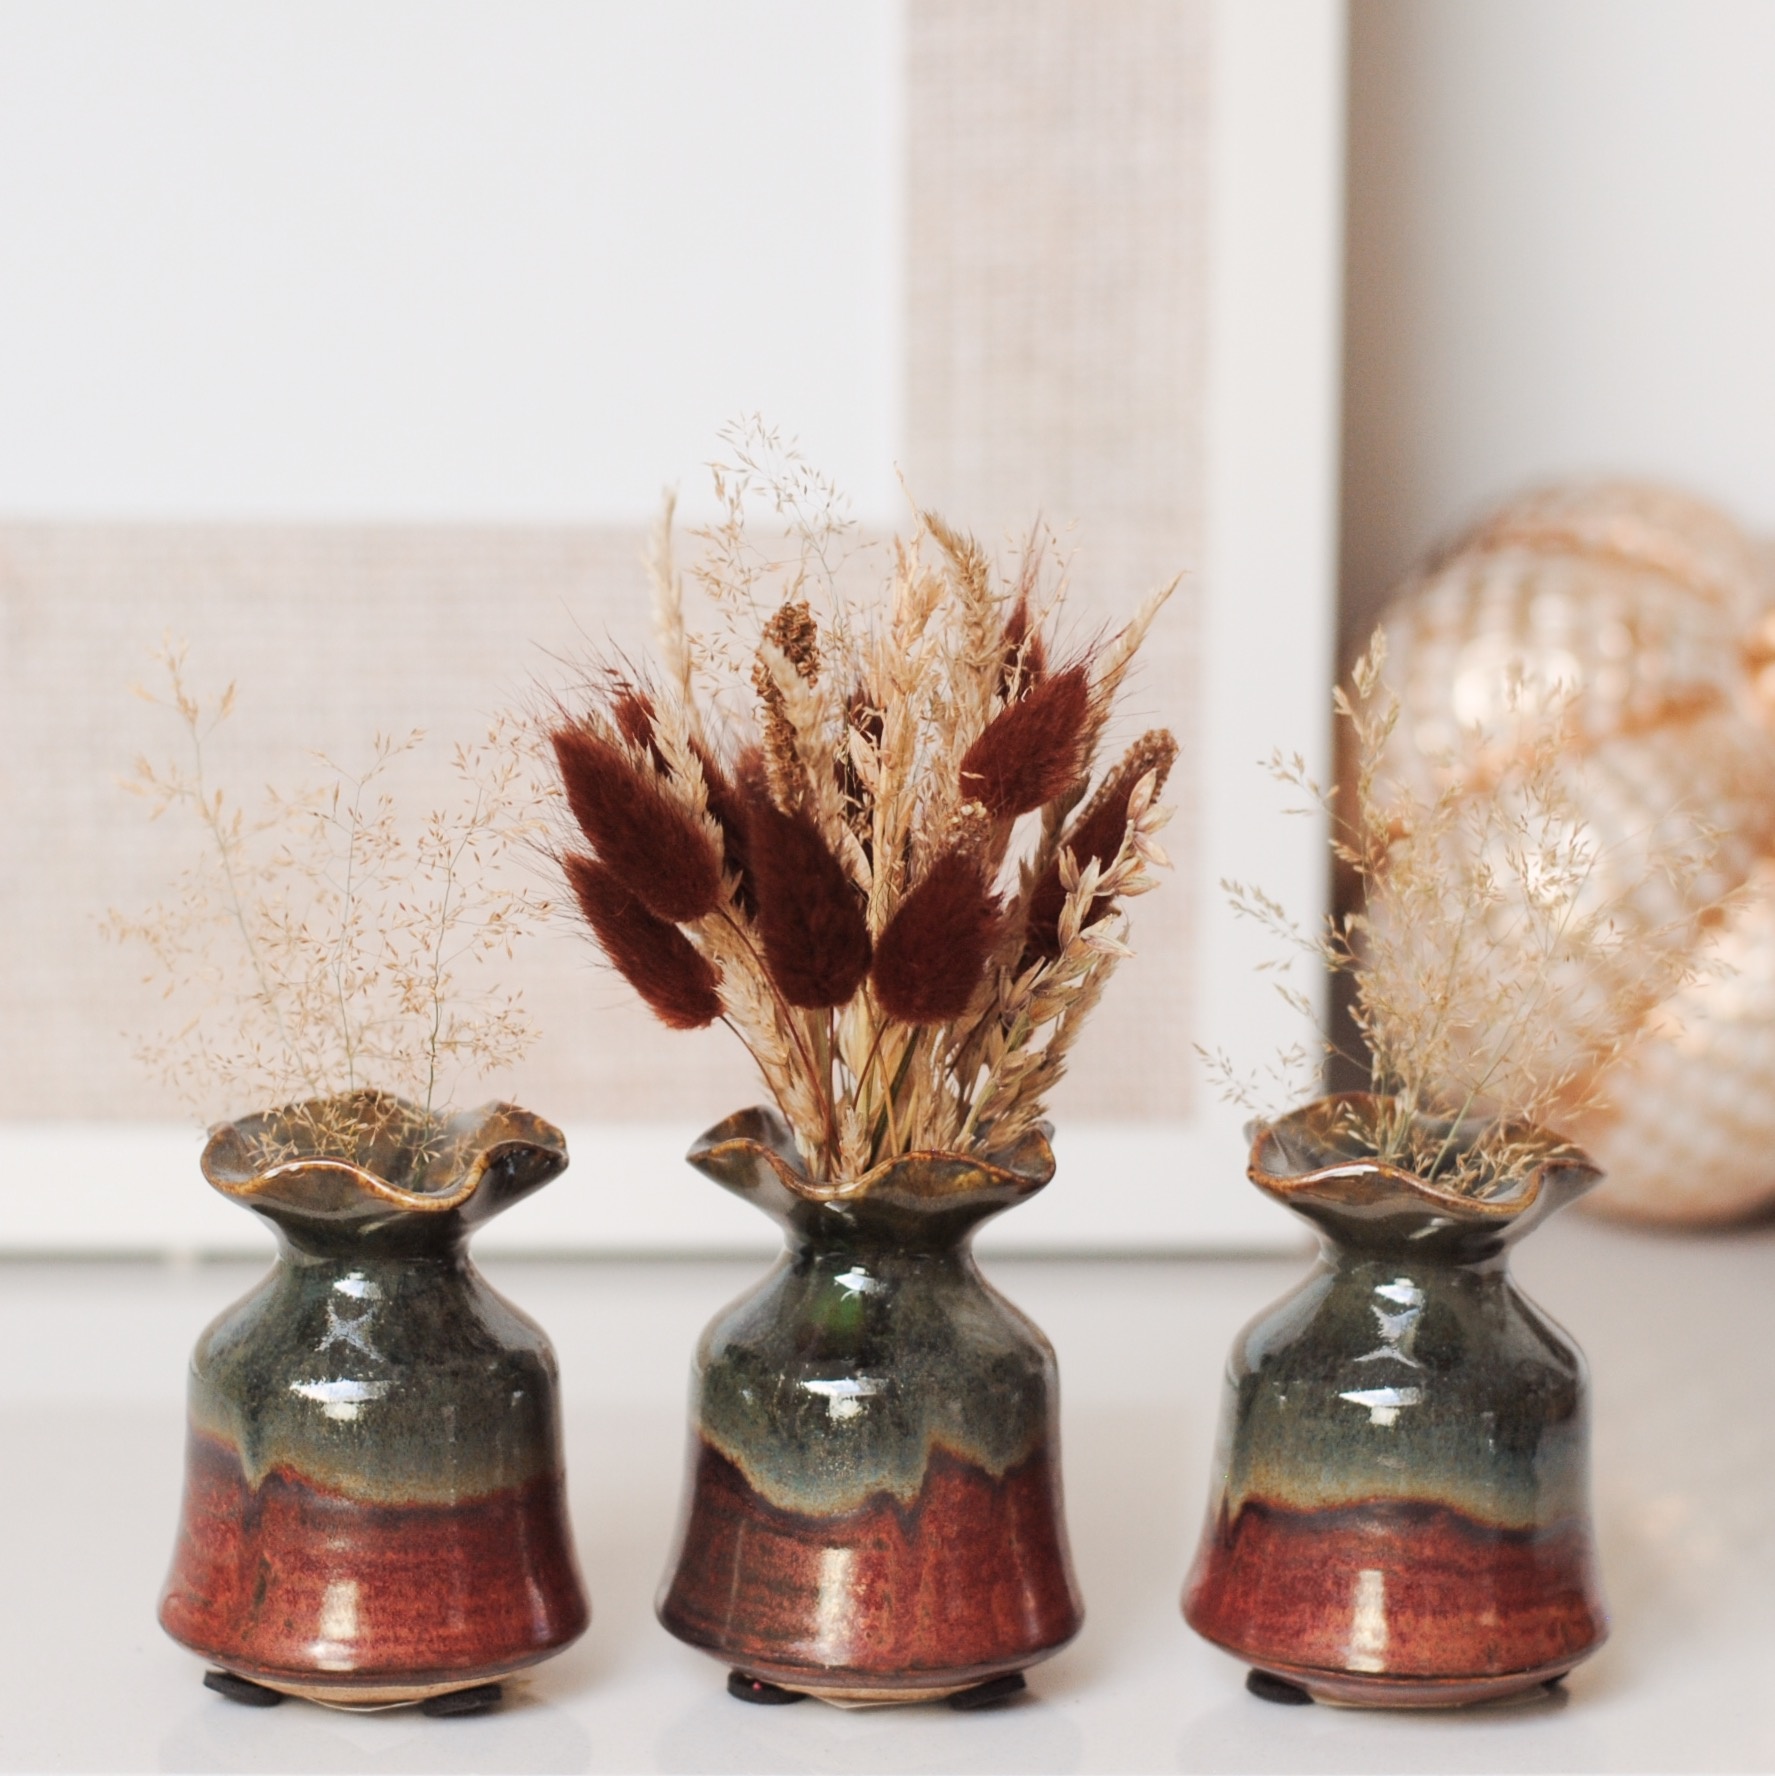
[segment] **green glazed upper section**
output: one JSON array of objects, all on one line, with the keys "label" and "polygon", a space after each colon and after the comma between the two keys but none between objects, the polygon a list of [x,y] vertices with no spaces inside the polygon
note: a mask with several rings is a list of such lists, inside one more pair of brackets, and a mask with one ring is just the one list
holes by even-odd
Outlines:
[{"label": "green glazed upper section", "polygon": [[193,1351],[188,1390],[191,1424],[236,1451],[251,1485],[279,1466],[320,1487],[379,1504],[450,1503],[484,1496],[561,1470],[556,1358],[542,1329],[487,1284],[466,1256],[349,1260],[308,1258],[288,1252],[262,1283],[207,1327]]},{"label": "green glazed upper section", "polygon": [[693,1147],[690,1162],[785,1225],[788,1248],[763,1282],[716,1318],[699,1344],[693,1378],[693,1429],[740,1468],[756,1491],[780,1507],[818,1516],[849,1511],[884,1490],[908,1501],[919,1493],[930,1451],[939,1444],[997,1476],[1026,1458],[1046,1439],[1057,1440],[1056,1365],[1046,1337],[982,1277],[969,1248],[972,1231],[984,1218],[1038,1191],[1053,1175],[1053,1159],[1045,1135],[1037,1134],[1002,1166],[955,1154],[917,1153],[890,1162],[839,1197],[820,1199],[800,1175],[788,1129],[772,1111],[751,1110],[720,1124]]},{"label": "green glazed upper section", "polygon": [[[189,1390],[191,1425],[237,1452],[252,1485],[277,1466],[354,1498],[389,1503],[450,1503],[499,1491],[561,1470],[556,1359],[542,1329],[485,1283],[463,1250],[471,1229],[558,1174],[568,1162],[560,1131],[521,1110],[502,1104],[428,1126],[406,1107],[373,1093],[327,1106],[327,1126],[341,1127],[341,1110],[362,1109],[360,1148],[348,1158],[299,1152],[301,1136],[318,1121],[301,1107],[215,1128],[202,1159],[210,1183],[272,1222],[279,1236],[279,1262],[258,1286],[206,1328],[193,1353]],[[267,1152],[283,1156],[261,1167],[254,1160]]]},{"label": "green glazed upper section", "polygon": [[1505,1244],[1593,1183],[1599,1174],[1579,1150],[1530,1129],[1516,1146],[1545,1156],[1488,1198],[1465,1196],[1348,1150],[1335,1134],[1346,1099],[1328,1099],[1255,1131],[1249,1173],[1260,1188],[1312,1221],[1322,1237],[1322,1256],[1308,1279],[1243,1330],[1230,1356],[1218,1462],[1218,1494],[1229,1516],[1250,1498],[1299,1509],[1333,1508],[1378,1498],[1442,1503],[1497,1527],[1524,1528],[1583,1516],[1588,1505],[1585,1363],[1570,1338],[1514,1285],[1505,1258]]},{"label": "green glazed upper section", "polygon": [[1453,1269],[1414,1259],[1348,1255],[1323,1258],[1309,1279],[1242,1331],[1230,1355],[1219,1461],[1220,1493],[1229,1515],[1252,1498],[1302,1511],[1335,1508],[1381,1498],[1444,1504],[1499,1528],[1528,1528],[1582,1515],[1587,1508],[1587,1403],[1584,1359],[1564,1332],[1519,1291],[1503,1268]]}]

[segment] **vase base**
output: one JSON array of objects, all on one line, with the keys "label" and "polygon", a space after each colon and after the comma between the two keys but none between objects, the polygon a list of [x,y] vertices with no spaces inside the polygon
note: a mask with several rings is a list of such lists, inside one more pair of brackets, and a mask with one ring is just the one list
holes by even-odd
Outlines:
[{"label": "vase base", "polygon": [[415,1705],[426,1715],[443,1717],[482,1713],[498,1707],[504,1697],[503,1685],[484,1676],[436,1681],[341,1682],[255,1674],[250,1677],[222,1668],[205,1672],[203,1686],[243,1706],[272,1707],[290,1697],[345,1711],[368,1712]]},{"label": "vase base", "polygon": [[770,1706],[792,1705],[806,1699],[803,1692],[791,1689],[753,1677],[737,1668],[729,1672],[726,1686],[730,1697],[755,1705]]},{"label": "vase base", "polygon": [[238,1705],[259,1708],[275,1707],[285,1700],[284,1692],[220,1669],[211,1669],[204,1673],[202,1681],[205,1688]]},{"label": "vase base", "polygon": [[1352,1708],[1413,1709],[1449,1708],[1527,1698],[1537,1692],[1556,1690],[1577,1661],[1569,1659],[1530,1670],[1481,1676],[1409,1676],[1335,1671],[1270,1662],[1252,1668],[1247,1677],[1247,1690],[1267,1701],[1286,1703],[1313,1703]]},{"label": "vase base", "polygon": [[848,1710],[943,1702],[960,1712],[990,1707],[1024,1692],[1028,1685],[1020,1669],[985,1679],[915,1687],[850,1684],[825,1684],[762,1679],[735,1667],[727,1677],[728,1694],[753,1704],[780,1705],[813,1699]]},{"label": "vase base", "polygon": [[995,1706],[1025,1692],[1028,1682],[1019,1670],[952,1693],[947,1699],[947,1705],[958,1711],[970,1712]]},{"label": "vase base", "polygon": [[421,1713],[433,1718],[448,1718],[490,1712],[500,1706],[504,1698],[504,1687],[496,1682],[448,1691],[421,1701],[419,1705]]},{"label": "vase base", "polygon": [[1293,1706],[1312,1705],[1315,1699],[1304,1687],[1264,1670],[1253,1668],[1247,1674],[1245,1687],[1249,1693],[1261,1700],[1280,1705]]}]

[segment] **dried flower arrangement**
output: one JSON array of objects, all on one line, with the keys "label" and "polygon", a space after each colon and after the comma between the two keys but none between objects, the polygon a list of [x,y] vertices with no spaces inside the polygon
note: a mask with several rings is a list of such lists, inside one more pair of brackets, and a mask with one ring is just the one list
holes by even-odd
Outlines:
[{"label": "dried flower arrangement", "polygon": [[186,646],[167,643],[156,656],[166,675],[167,694],[137,693],[176,716],[188,742],[184,762],[157,764],[142,756],[124,787],[148,802],[151,819],[181,811],[201,827],[204,848],[177,880],[173,896],[139,915],[111,912],[107,935],[145,948],[152,963],[146,977],[176,1009],[171,1028],[138,1044],[138,1058],[203,1118],[285,1105],[277,1126],[290,1151],[256,1154],[267,1165],[300,1151],[349,1159],[371,1151],[413,1176],[435,1157],[454,1092],[468,1078],[507,1068],[527,1049],[533,1032],[517,996],[472,981],[480,965],[504,955],[547,908],[522,882],[501,876],[499,860],[529,836],[533,808],[520,749],[506,723],[496,724],[483,744],[458,746],[452,760],[461,798],[429,813],[415,831],[404,826],[388,781],[400,762],[422,746],[423,732],[374,738],[369,764],[355,773],[321,758],[324,781],[285,794],[269,787],[257,813],[211,781],[209,743],[237,706],[235,685],[207,703],[188,686]]},{"label": "dried flower arrangement", "polygon": [[[652,564],[660,669],[650,675],[623,661],[598,661],[550,715],[549,732],[570,818],[558,854],[572,895],[604,954],[664,1024],[682,1030],[724,1021],[744,1042],[797,1141],[808,1194],[835,1198],[862,1187],[882,1163],[914,1150],[1004,1154],[1037,1124],[1080,1028],[1126,949],[1122,903],[1152,887],[1166,810],[1155,800],[1177,751],[1170,734],[1154,730],[1097,772],[1104,729],[1140,644],[1170,588],[1152,596],[1116,634],[1062,658],[1054,634],[1063,587],[1043,578],[1044,547],[1033,540],[1012,583],[1002,584],[980,546],[928,513],[895,549],[887,596],[859,609],[837,582],[852,528],[832,487],[757,424],[725,433],[731,459],[713,466],[721,518],[696,533],[705,548],[689,579],[714,620],[695,633],[672,555],[669,505]],[[774,510],[782,535],[760,541],[759,502]]]},{"label": "dried flower arrangement", "polygon": [[[1379,631],[1333,703],[1349,744],[1341,793],[1326,794],[1299,757],[1271,756],[1270,773],[1329,817],[1332,850],[1354,909],[1307,930],[1255,886],[1223,882],[1233,908],[1327,971],[1353,978],[1352,1020],[1366,1052],[1350,1058],[1367,1071],[1370,1090],[1345,1102],[1339,1138],[1351,1150],[1475,1197],[1493,1196],[1549,1154],[1548,1136],[1590,1109],[1596,1080],[1653,1008],[1689,976],[1695,931],[1719,912],[1708,869],[1718,838],[1704,820],[1681,808],[1605,847],[1580,814],[1582,760],[1572,746],[1564,692],[1515,683],[1502,724],[1462,735],[1460,757],[1396,772],[1392,741],[1401,706],[1385,684],[1385,634]],[[1259,1078],[1240,1074],[1223,1052],[1200,1051],[1228,1098],[1273,1122],[1264,1089],[1281,1086],[1292,1100],[1316,1095],[1321,1064],[1342,1051],[1321,1028],[1318,1046],[1300,1045]],[[1274,966],[1283,998],[1317,1026],[1312,1000],[1288,980],[1286,959]]]}]

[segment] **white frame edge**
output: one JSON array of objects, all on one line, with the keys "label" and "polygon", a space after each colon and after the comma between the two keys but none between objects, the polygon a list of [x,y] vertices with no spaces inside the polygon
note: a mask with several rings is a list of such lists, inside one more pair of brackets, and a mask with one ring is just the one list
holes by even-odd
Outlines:
[{"label": "white frame edge", "polygon": [[[1202,788],[1200,844],[1175,860],[1197,916],[1196,984],[1203,1031],[1236,1058],[1258,1062],[1294,1041],[1299,1027],[1253,968],[1267,954],[1262,935],[1232,918],[1219,885],[1225,876],[1253,880],[1304,914],[1323,904],[1325,836],[1313,820],[1281,818],[1256,764],[1278,746],[1322,767],[1329,751],[1328,688],[1333,659],[1345,12],[1342,0],[1217,0],[1213,22],[1204,668],[1197,740]],[[998,1250],[1069,1252],[1274,1249],[1300,1240],[1291,1220],[1243,1184],[1242,1116],[1197,1079],[1187,1087],[1203,1109],[1187,1121],[1063,1128],[1057,1185],[983,1236]],[[12,1184],[0,1254],[215,1253],[262,1249],[253,1221],[199,1184],[194,1133],[165,1125],[0,1124],[0,1171]],[[772,1231],[741,1203],[725,1198],[680,1163],[693,1130],[637,1124],[568,1130],[575,1174],[481,1236],[486,1250],[652,1254],[769,1250]]]}]

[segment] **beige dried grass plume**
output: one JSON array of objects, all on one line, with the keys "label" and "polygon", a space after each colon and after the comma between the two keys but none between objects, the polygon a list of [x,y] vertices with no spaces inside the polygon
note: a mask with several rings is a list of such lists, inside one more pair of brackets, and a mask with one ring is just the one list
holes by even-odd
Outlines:
[{"label": "beige dried grass plume", "polygon": [[[1271,757],[1270,773],[1329,815],[1333,852],[1358,908],[1307,930],[1257,887],[1223,882],[1234,910],[1270,929],[1292,953],[1354,981],[1353,1022],[1377,1108],[1345,1131],[1354,1147],[1475,1195],[1505,1187],[1518,1164],[1543,1152],[1512,1150],[1506,1124],[1533,1124],[1557,1132],[1592,1106],[1595,1079],[1631,1040],[1646,1015],[1689,975],[1695,929],[1719,911],[1704,887],[1718,835],[1683,808],[1621,841],[1628,854],[1609,856],[1585,823],[1564,695],[1515,683],[1502,729],[1462,736],[1463,758],[1443,760],[1431,791],[1389,775],[1386,759],[1400,704],[1384,684],[1385,636],[1380,630],[1333,703],[1350,741],[1348,779],[1337,798],[1324,793],[1298,757]],[[1338,1050],[1328,1037],[1284,1055],[1259,1078],[1240,1074],[1223,1052],[1203,1053],[1226,1096],[1268,1119],[1287,1106],[1270,1098],[1315,1095],[1321,1064]],[[1276,964],[1278,991],[1303,1017],[1314,1018],[1313,1002],[1288,979],[1286,959]],[[1648,902],[1678,908],[1676,916],[1648,923]]]},{"label": "beige dried grass plume", "polygon": [[[1166,811],[1155,799],[1176,752],[1169,735],[1150,735],[1108,769],[1083,818],[1106,721],[1132,659],[1170,588],[1151,597],[1122,629],[1074,659],[1057,658],[1053,619],[1065,586],[1045,572],[1042,539],[1033,539],[1012,581],[1002,584],[982,548],[928,513],[895,545],[883,595],[853,602],[840,588],[854,534],[834,489],[774,434],[754,422],[730,430],[713,478],[721,516],[702,529],[688,587],[673,562],[668,505],[653,562],[659,668],[645,683],[628,663],[596,661],[548,717],[567,811],[556,850],[571,879],[611,884],[628,897],[620,930],[602,901],[578,900],[607,958],[670,1027],[724,1020],[746,1045],[798,1142],[813,1194],[840,1195],[885,1159],[916,1149],[1006,1153],[1039,1121],[1082,1023],[1126,949],[1124,903],[1153,886]],[[639,813],[660,803],[673,811],[637,840]],[[709,879],[721,883],[713,906],[697,898]]]},{"label": "beige dried grass plume", "polygon": [[463,1085],[516,1063],[534,1034],[517,995],[501,990],[490,966],[535,926],[547,907],[519,878],[502,873],[502,859],[531,837],[536,797],[516,731],[502,722],[480,744],[457,746],[451,759],[459,795],[412,826],[403,820],[390,785],[398,766],[423,745],[423,733],[375,737],[367,765],[355,772],[321,758],[318,780],[290,792],[266,788],[256,809],[213,781],[212,739],[236,708],[234,685],[207,704],[189,687],[186,646],[168,643],[156,656],[165,674],[166,694],[139,693],[172,713],[185,735],[184,759],[161,764],[140,757],[125,787],[148,803],[152,819],[178,814],[195,823],[202,845],[166,900],[137,915],[113,910],[104,926],[109,937],[144,948],[170,1014],[166,1029],[138,1045],[138,1057],[204,1120],[291,1105],[287,1125],[312,1151],[347,1158],[389,1130],[360,1127],[361,1107],[374,1102],[414,1123],[395,1133],[423,1164],[427,1139]]}]

